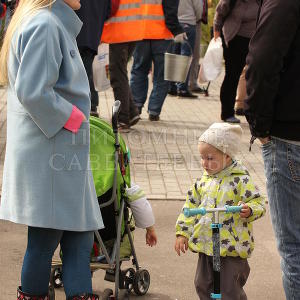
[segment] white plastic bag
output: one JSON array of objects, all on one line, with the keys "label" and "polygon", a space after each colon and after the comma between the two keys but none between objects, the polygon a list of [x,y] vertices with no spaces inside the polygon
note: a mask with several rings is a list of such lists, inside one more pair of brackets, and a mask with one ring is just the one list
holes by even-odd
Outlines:
[{"label": "white plastic bag", "polygon": [[214,37],[210,42],[208,48],[201,64],[198,80],[201,83],[203,83],[215,80],[218,77],[222,70],[223,64],[223,52],[222,41],[220,37],[215,40]]},{"label": "white plastic bag", "polygon": [[110,84],[108,68],[109,62],[109,45],[104,43],[101,43],[98,48],[98,53],[95,57],[94,61],[93,62],[93,76],[95,89],[99,92],[104,91],[110,88]]}]

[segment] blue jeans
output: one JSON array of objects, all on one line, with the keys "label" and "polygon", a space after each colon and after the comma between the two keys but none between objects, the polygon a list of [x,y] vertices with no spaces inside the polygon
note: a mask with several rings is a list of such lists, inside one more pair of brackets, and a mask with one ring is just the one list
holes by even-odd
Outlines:
[{"label": "blue jeans", "polygon": [[65,231],[32,227],[28,227],[28,243],[23,263],[21,278],[22,291],[31,295],[42,295],[48,293],[48,289],[51,266],[52,257],[59,243],[63,254],[63,281],[65,292],[67,297],[88,293],[92,293],[92,286],[90,266],[90,256],[94,237],[93,232],[77,232]]},{"label": "blue jeans", "polygon": [[267,180],[267,188],[270,207],[271,218],[277,242],[277,246],[281,257],[281,267],[283,274],[283,284],[287,300],[299,300],[300,298],[300,205],[300,146],[294,145],[278,139],[273,138],[270,142],[262,146],[262,150],[265,168],[265,172]]},{"label": "blue jeans", "polygon": [[148,113],[154,115],[159,115],[168,92],[169,82],[164,80],[164,55],[170,43],[170,40],[143,40],[136,43],[136,47],[133,55],[134,59],[131,74],[130,85],[134,101],[137,107],[142,108],[147,100],[148,86],[148,75],[152,65],[152,61],[154,63],[153,84],[153,89],[149,98]]},{"label": "blue jeans", "polygon": [[[196,25],[192,25],[183,23],[180,23],[184,30],[186,34],[188,39],[187,42],[186,42],[181,45],[181,49],[180,54],[185,56],[189,56],[193,55],[193,50],[195,45],[196,33]],[[181,83],[177,83],[177,89],[180,91],[187,91],[188,89],[189,78],[190,74],[190,69],[189,71],[185,82]]]}]

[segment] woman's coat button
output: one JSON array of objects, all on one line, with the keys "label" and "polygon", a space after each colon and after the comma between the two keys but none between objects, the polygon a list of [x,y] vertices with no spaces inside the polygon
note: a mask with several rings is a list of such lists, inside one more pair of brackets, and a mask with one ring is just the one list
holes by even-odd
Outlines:
[{"label": "woman's coat button", "polygon": [[76,51],[75,50],[71,50],[70,53],[71,57],[75,57],[76,53]]}]

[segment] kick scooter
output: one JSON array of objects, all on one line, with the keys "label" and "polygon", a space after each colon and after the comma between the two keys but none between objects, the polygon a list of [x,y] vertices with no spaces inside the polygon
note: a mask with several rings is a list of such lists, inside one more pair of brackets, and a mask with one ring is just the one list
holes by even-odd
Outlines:
[{"label": "kick scooter", "polygon": [[238,213],[242,210],[242,206],[231,206],[225,205],[225,207],[219,208],[212,208],[206,209],[205,207],[192,209],[184,208],[184,213],[185,217],[189,217],[201,214],[200,215],[204,216],[208,213],[212,213],[213,215],[211,227],[212,229],[213,253],[213,278],[214,282],[213,287],[213,293],[211,293],[211,299],[222,299],[220,288],[220,270],[221,266],[220,255],[220,228],[222,228],[223,224],[219,222],[219,214],[224,212],[227,213]]}]

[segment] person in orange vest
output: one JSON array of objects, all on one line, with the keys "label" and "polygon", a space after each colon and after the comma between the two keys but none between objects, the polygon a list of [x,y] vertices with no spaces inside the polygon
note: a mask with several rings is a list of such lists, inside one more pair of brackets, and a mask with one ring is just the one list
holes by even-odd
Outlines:
[{"label": "person in orange vest", "polygon": [[[109,51],[109,68],[111,85],[113,89],[115,99],[121,101],[121,110],[119,116],[119,122],[121,129],[126,130],[137,123],[140,119],[138,107],[135,104],[131,95],[136,93],[130,89],[129,85],[127,69],[127,64],[134,50],[137,41],[148,40],[157,40],[155,53],[162,57],[174,35],[184,33],[177,19],[178,0],[159,0],[154,2],[153,0],[120,0],[119,8],[115,15],[105,23],[101,41],[110,44]],[[147,71],[147,76],[151,67],[151,63]],[[159,44],[161,48],[158,50]]]},{"label": "person in orange vest", "polygon": [[149,99],[148,110],[150,121],[158,121],[161,110],[169,88],[169,82],[164,80],[164,54],[167,50],[173,37],[178,41],[182,41],[185,35],[183,29],[180,25],[178,19],[178,8],[179,0],[163,0],[159,1],[143,0],[143,12],[148,16],[144,26],[141,30],[142,35],[141,40],[137,42],[134,54],[134,60],[131,75],[130,84],[134,100],[141,113],[141,111],[147,99],[148,87],[148,74],[152,66],[152,62],[154,63],[153,80],[153,88]]}]

